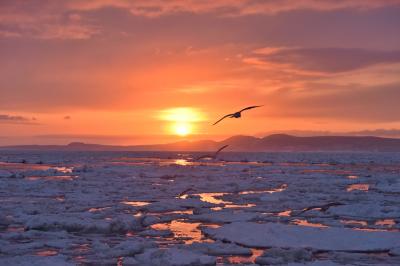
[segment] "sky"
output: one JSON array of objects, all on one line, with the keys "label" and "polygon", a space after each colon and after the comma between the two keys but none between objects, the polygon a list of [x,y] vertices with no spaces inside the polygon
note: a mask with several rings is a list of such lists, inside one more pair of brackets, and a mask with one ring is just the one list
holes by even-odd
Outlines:
[{"label": "sky", "polygon": [[[0,145],[29,144],[64,144],[74,141],[121,145],[159,143],[184,140],[209,139],[221,139],[238,134],[259,136],[271,133],[294,132],[305,134],[352,134],[356,132],[398,137],[400,126],[400,0],[335,0],[331,1],[305,0],[292,1],[286,0],[204,0],[200,1],[160,0],[31,0],[0,0]],[[244,112],[242,119],[227,119],[215,126],[210,125],[224,115],[241,109],[250,105],[264,106]]]}]

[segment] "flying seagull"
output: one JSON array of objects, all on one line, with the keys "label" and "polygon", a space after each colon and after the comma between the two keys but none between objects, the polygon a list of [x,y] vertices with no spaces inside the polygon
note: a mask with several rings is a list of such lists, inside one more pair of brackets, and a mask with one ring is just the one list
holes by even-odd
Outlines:
[{"label": "flying seagull", "polygon": [[201,157],[196,158],[196,161],[199,160],[207,158],[216,159],[219,153],[224,149],[230,145],[224,145],[224,146],[220,148],[213,154],[209,154],[200,156]]},{"label": "flying seagull", "polygon": [[304,209],[295,215],[297,216],[311,210],[318,209],[322,212],[324,212],[328,210],[331,207],[344,205],[343,203],[337,202],[333,202],[323,205],[317,205],[308,207]]},{"label": "flying seagull", "polygon": [[186,189],[177,195],[177,198],[181,198],[186,195],[188,194],[186,193],[193,190],[193,188],[191,187],[187,189]]},{"label": "flying seagull", "polygon": [[221,121],[226,118],[240,118],[241,116],[241,112],[243,112],[243,111],[259,107],[263,106],[262,105],[258,106],[250,106],[243,109],[237,112],[230,114],[228,114],[224,116],[212,125],[215,125]]}]

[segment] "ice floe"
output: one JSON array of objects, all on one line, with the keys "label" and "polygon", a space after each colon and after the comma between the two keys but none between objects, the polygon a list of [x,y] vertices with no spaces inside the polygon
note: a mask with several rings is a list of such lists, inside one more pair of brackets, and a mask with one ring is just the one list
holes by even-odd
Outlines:
[{"label": "ice floe", "polygon": [[204,228],[203,231],[212,238],[235,243],[249,247],[261,247],[266,248],[271,247],[294,248],[311,248],[316,250],[333,251],[351,251],[355,252],[380,251],[386,251],[398,246],[400,246],[400,233],[396,232],[370,232],[360,231],[342,228],[320,228],[272,223],[267,223],[263,224],[247,222],[237,222],[222,226],[218,228]]},{"label": "ice floe", "polygon": [[137,256],[134,258],[138,261],[138,265],[168,266],[202,266],[215,265],[216,261],[215,257],[209,256],[199,253],[183,249],[173,248],[168,249],[147,249],[144,253]]},{"label": "ice floe", "polygon": [[[39,152],[1,151],[0,159],[0,265],[216,265],[262,265],[271,264],[280,265],[399,265],[400,201],[399,194],[400,154],[362,153],[226,153],[221,161],[196,163],[190,160],[198,154],[166,152]],[[369,189],[359,190],[357,186],[367,184]]]}]

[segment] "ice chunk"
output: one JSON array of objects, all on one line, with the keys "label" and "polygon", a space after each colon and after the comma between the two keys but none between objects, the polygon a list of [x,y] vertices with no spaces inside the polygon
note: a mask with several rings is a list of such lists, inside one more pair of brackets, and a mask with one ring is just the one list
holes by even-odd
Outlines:
[{"label": "ice chunk", "polygon": [[124,257],[122,261],[122,265],[127,266],[129,266],[140,265],[138,261],[134,258],[132,257]]},{"label": "ice chunk", "polygon": [[286,264],[292,262],[300,262],[311,261],[312,259],[312,253],[310,250],[306,249],[299,248],[289,249],[276,248],[272,248],[268,250],[263,254],[263,255],[256,258],[255,262],[262,265],[267,264],[269,265],[274,264]]},{"label": "ice chunk", "polygon": [[35,215],[34,217],[27,221],[26,226],[27,229],[32,229],[45,231],[56,230],[65,230],[69,232],[103,233],[122,233],[126,232],[130,230],[136,230],[141,228],[140,221],[135,217],[128,215],[120,215],[113,218],[109,220],[105,220],[91,219],[87,217],[83,216],[67,216],[61,217],[58,215]]},{"label": "ice chunk", "polygon": [[400,207],[395,205],[391,206],[385,206],[378,203],[372,203],[366,204],[357,203],[353,204],[345,205],[331,207],[327,212],[329,214],[343,216],[348,217],[371,218],[388,218],[397,217],[400,212]]},{"label": "ice chunk", "polygon": [[390,255],[395,256],[400,256],[400,246],[392,248],[389,252]]},{"label": "ice chunk", "polygon": [[153,224],[160,223],[162,221],[160,217],[151,215],[147,215],[149,216],[145,216],[142,221],[142,225],[144,226],[148,226]]},{"label": "ice chunk", "polygon": [[168,266],[198,266],[215,265],[216,261],[214,257],[209,256],[199,253],[183,249],[173,248],[164,250],[156,249],[148,249],[142,254],[135,256],[139,263],[138,265]]},{"label": "ice chunk", "polygon": [[248,256],[252,255],[252,253],[251,249],[243,247],[240,246],[232,243],[225,243],[218,241],[217,241],[213,243],[202,243],[196,242],[191,244],[190,247],[191,249],[198,250],[209,255],[235,255]]},{"label": "ice chunk", "polygon": [[14,176],[14,174],[8,171],[4,170],[1,170],[0,168],[0,178],[10,178]]},{"label": "ice chunk", "polygon": [[6,216],[7,215],[0,214],[0,227],[6,227],[10,225],[11,223],[12,225],[12,220],[11,218]]},{"label": "ice chunk", "polygon": [[354,265],[352,264],[339,264],[331,261],[323,260],[317,260],[312,262],[306,263],[288,263],[287,266],[337,266],[350,265]]},{"label": "ice chunk", "polygon": [[241,221],[250,221],[258,217],[258,213],[253,213],[242,211],[225,210],[223,211],[214,211],[207,213],[192,216],[192,220],[193,219],[205,222],[214,223],[238,222]]},{"label": "ice chunk", "polygon": [[142,253],[145,248],[153,247],[156,245],[155,244],[145,240],[141,239],[132,239],[120,243],[113,247],[111,251],[107,253],[113,257],[119,257],[132,256],[139,253]]},{"label": "ice chunk", "polygon": [[225,225],[218,228],[205,228],[201,230],[214,239],[229,241],[249,247],[266,247],[299,248],[312,248],[317,250],[350,251],[385,251],[395,247],[400,246],[400,232],[371,232],[354,230],[343,228],[319,228],[271,223],[262,224],[247,222],[239,222]]},{"label": "ice chunk", "polygon": [[2,257],[0,259],[0,265],[8,265],[29,266],[55,266],[53,265],[62,266],[74,266],[75,264],[67,261],[67,257],[66,257],[62,255],[58,255],[56,256],[50,256],[46,257],[36,256],[18,256],[10,258],[4,257],[6,258]]}]

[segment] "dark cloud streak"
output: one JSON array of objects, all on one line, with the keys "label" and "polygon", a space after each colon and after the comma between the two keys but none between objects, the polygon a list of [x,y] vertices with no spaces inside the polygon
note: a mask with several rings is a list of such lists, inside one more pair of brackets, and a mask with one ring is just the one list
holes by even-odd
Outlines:
[{"label": "dark cloud streak", "polygon": [[34,122],[31,122],[36,120],[36,118],[32,118],[32,119],[25,117],[21,116],[17,116],[5,114],[0,114],[0,123],[5,123],[22,124],[34,124]]},{"label": "dark cloud streak", "polygon": [[287,49],[283,48],[267,54],[265,55],[259,54],[257,58],[262,61],[283,64],[289,64],[298,69],[320,72],[331,73],[345,72],[355,70],[382,63],[396,63],[400,62],[400,50],[394,51],[390,51],[370,50],[358,48],[289,48]]}]

